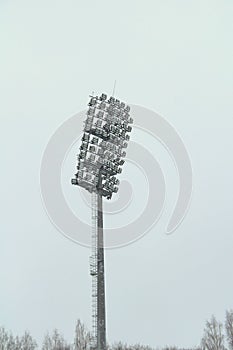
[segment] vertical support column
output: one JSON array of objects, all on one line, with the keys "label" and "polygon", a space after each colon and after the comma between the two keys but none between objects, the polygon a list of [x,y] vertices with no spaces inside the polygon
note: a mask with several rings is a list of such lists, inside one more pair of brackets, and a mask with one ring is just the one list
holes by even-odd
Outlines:
[{"label": "vertical support column", "polygon": [[97,350],[97,331],[98,327],[97,312],[97,294],[98,296],[97,289],[97,262],[98,258],[97,254],[98,248],[98,242],[97,237],[98,233],[97,226],[97,197],[98,197],[97,193],[93,192],[91,195],[92,213],[92,233],[91,242],[92,248],[91,246],[90,267],[90,273],[92,277],[92,334],[90,348],[92,350]]},{"label": "vertical support column", "polygon": [[105,286],[104,263],[104,248],[103,225],[103,216],[102,199],[102,195],[98,192],[97,205],[97,222],[98,238],[97,236],[98,242],[98,260],[97,265],[98,269],[97,276],[97,290],[98,292],[97,309],[98,328],[97,333],[97,350],[106,350],[106,337],[105,304]]}]

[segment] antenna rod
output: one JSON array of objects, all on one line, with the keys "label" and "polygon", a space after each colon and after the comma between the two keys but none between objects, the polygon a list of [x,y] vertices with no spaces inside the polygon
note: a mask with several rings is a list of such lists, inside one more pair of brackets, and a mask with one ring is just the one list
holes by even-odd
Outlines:
[{"label": "antenna rod", "polygon": [[114,83],[112,96],[114,97],[116,88],[116,81],[115,79]]}]

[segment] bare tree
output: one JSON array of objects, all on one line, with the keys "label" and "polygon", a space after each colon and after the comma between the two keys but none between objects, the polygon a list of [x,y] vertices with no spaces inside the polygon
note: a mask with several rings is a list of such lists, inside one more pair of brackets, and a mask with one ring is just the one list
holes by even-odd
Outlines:
[{"label": "bare tree", "polygon": [[127,343],[118,342],[116,343],[114,343],[111,347],[110,345],[110,350],[152,350],[152,348],[148,346],[145,346],[140,344],[130,345],[125,344]]},{"label": "bare tree", "polygon": [[52,348],[52,341],[49,335],[49,333],[47,333],[44,338],[42,348],[42,350],[51,350]]},{"label": "bare tree", "polygon": [[16,349],[15,344],[15,340],[12,334],[10,334],[8,339],[7,350],[14,350]]},{"label": "bare tree", "polygon": [[21,350],[21,340],[19,336],[16,336],[14,341],[15,345],[14,349],[17,350]]},{"label": "bare tree", "polygon": [[42,349],[43,350],[71,350],[71,346],[67,344],[68,343],[64,340],[63,336],[60,335],[57,329],[56,328],[53,332],[52,336],[49,335],[49,333],[46,334],[44,338]]},{"label": "bare tree", "polygon": [[201,346],[202,350],[225,350],[224,341],[223,329],[223,325],[221,323],[217,322],[216,317],[212,316],[211,320],[206,322],[206,326],[204,330],[204,334],[201,342]]},{"label": "bare tree", "polygon": [[110,347],[111,350],[126,350],[128,349],[126,344],[121,343],[123,342],[117,342],[119,343],[115,343],[111,346],[113,347]]},{"label": "bare tree", "polygon": [[228,343],[230,350],[233,350],[233,310],[229,310],[231,311],[226,311],[225,326],[226,334]]},{"label": "bare tree", "polygon": [[8,336],[9,338],[8,334],[4,328],[5,327],[1,327],[0,330],[0,350],[5,350],[6,348],[6,347],[8,340]]},{"label": "bare tree", "polygon": [[29,332],[25,332],[23,336],[21,338],[17,336],[14,338],[12,334],[8,332],[2,327],[0,329],[0,350],[34,350],[38,347],[35,341],[31,336]]},{"label": "bare tree", "polygon": [[74,350],[87,350],[90,348],[91,338],[90,332],[88,331],[82,322],[78,319],[77,322],[75,332],[74,346]]},{"label": "bare tree", "polygon": [[26,331],[22,337],[21,337],[20,341],[21,345],[20,350],[35,350],[37,348],[37,344],[30,334],[30,333]]},{"label": "bare tree", "polygon": [[8,333],[3,326],[2,328],[1,326],[0,331],[0,350],[15,350],[15,343],[14,338],[11,333]]}]

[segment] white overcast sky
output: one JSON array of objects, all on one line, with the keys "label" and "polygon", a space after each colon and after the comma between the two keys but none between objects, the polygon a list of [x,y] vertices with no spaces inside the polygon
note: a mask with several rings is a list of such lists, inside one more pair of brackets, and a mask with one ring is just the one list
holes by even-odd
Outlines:
[{"label": "white overcast sky", "polygon": [[[86,107],[88,96],[91,91],[112,93],[113,81],[117,79],[116,94],[127,102],[144,106],[159,112],[178,130],[189,152],[194,171],[194,191],[189,213],[182,224],[172,236],[165,236],[164,231],[173,206],[177,189],[177,178],[173,164],[164,150],[157,152],[167,179],[167,201],[164,214],[156,227],[141,240],[124,248],[108,251],[106,255],[107,303],[107,332],[109,341],[121,340],[130,343],[139,342],[153,346],[171,344],[187,346],[198,345],[206,319],[213,313],[223,321],[225,309],[233,308],[233,284],[232,275],[233,253],[232,187],[233,169],[232,165],[233,59],[233,2],[229,0],[174,0],[114,1],[44,0],[36,1],[0,0],[0,41],[1,185],[0,287],[0,324],[20,335],[27,328],[40,343],[46,330],[59,329],[68,340],[72,339],[76,319],[80,318],[90,327],[91,320],[90,293],[91,282],[88,272],[89,250],[66,239],[53,227],[43,208],[40,193],[39,174],[42,155],[50,136],[63,121]],[[75,159],[68,157],[73,163],[68,166],[73,171],[66,178],[72,177],[75,170]]]}]

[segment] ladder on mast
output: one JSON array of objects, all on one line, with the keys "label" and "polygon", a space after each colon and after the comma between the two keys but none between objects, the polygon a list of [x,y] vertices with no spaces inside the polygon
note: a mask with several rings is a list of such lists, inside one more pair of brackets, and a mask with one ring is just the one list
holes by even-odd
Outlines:
[{"label": "ladder on mast", "polygon": [[90,274],[92,278],[92,325],[91,348],[93,350],[97,350],[97,338],[98,316],[98,230],[97,223],[98,217],[97,206],[98,194],[94,192],[91,195],[92,218],[91,246],[90,267]]}]

